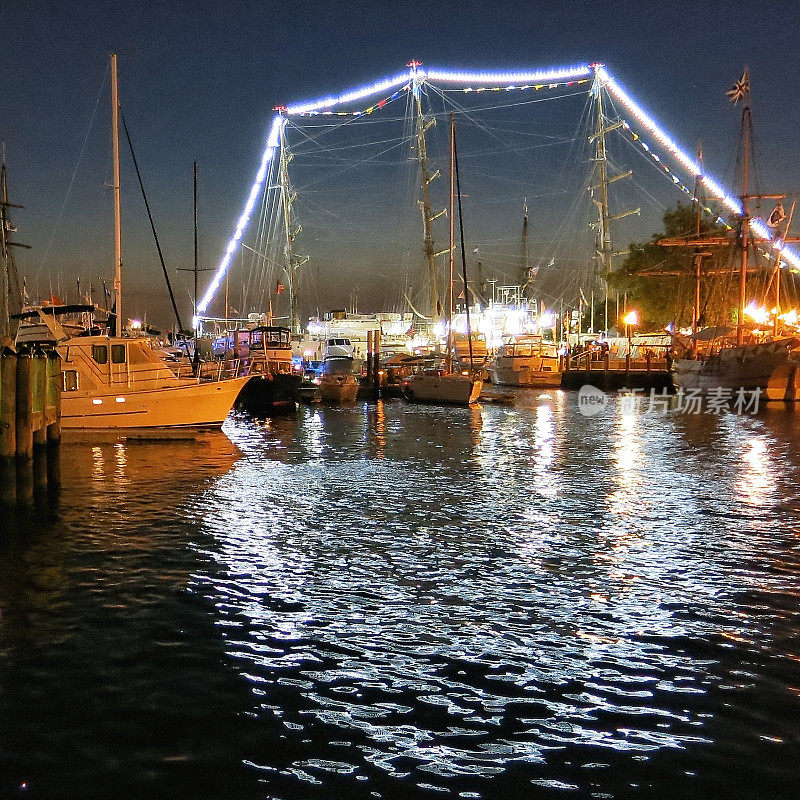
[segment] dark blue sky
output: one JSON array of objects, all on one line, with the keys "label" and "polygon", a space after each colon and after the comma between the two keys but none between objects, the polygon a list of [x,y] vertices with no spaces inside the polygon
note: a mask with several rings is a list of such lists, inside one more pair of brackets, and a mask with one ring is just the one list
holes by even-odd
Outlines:
[{"label": "dark blue sky", "polygon": [[[170,269],[191,266],[191,162],[200,163],[202,266],[215,266],[235,224],[256,170],[273,105],[344,89],[398,71],[412,57],[428,64],[482,68],[536,67],[602,60],[682,144],[691,148],[702,137],[710,172],[730,180],[737,119],[726,107],[724,92],[747,64],[751,70],[762,183],[765,188],[793,191],[800,185],[797,40],[800,36],[800,14],[795,3],[689,2],[427,2],[312,2],[28,3],[5,0],[2,15],[3,44],[0,53],[0,137],[5,141],[13,199],[27,207],[16,215],[20,238],[35,248],[19,257],[22,270],[43,293],[52,285],[73,288],[75,273],[92,280],[111,273],[110,196],[102,187],[110,174],[107,92],[100,93],[110,50],[119,53],[121,95]],[[169,320],[163,282],[132,171],[125,165],[124,176],[124,256],[129,309],[165,322]],[[348,276],[340,274],[330,288],[331,305],[343,305],[349,296]],[[99,106],[65,210],[64,201],[99,96]],[[188,277],[176,276],[182,309],[189,317]],[[371,290],[362,277],[362,306],[368,306]]]}]

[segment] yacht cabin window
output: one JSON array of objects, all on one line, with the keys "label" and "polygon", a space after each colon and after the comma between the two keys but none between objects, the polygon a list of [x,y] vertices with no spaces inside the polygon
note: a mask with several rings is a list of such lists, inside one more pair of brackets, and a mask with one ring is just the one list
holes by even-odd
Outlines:
[{"label": "yacht cabin window", "polygon": [[95,362],[99,364],[108,364],[108,347],[105,345],[92,345],[92,357]]},{"label": "yacht cabin window", "polygon": [[111,344],[111,360],[112,364],[122,364],[126,362],[125,345],[123,344]]},{"label": "yacht cabin window", "polygon": [[63,391],[76,391],[78,388],[78,373],[74,370],[65,370],[63,373]]}]

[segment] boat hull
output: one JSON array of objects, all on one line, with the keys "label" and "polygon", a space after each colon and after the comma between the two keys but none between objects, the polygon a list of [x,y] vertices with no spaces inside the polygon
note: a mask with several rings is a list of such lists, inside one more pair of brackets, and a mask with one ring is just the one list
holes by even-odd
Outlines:
[{"label": "boat hull", "polygon": [[190,382],[158,388],[135,390],[120,386],[93,392],[89,394],[62,393],[62,428],[69,429],[109,430],[171,428],[220,428],[237,397],[250,378],[246,376],[211,382]]},{"label": "boat hull", "polygon": [[339,404],[355,402],[358,392],[359,384],[355,376],[340,374],[323,375],[318,388],[320,401],[324,403]]},{"label": "boat hull", "polygon": [[421,374],[415,374],[406,379],[403,384],[403,393],[407,400],[414,402],[424,402],[455,405],[468,405],[478,400],[483,384],[481,380],[458,374],[433,375]]},{"label": "boat hull", "polygon": [[268,416],[273,414],[288,413],[295,410],[297,406],[298,394],[302,380],[301,376],[295,373],[279,373],[275,374],[254,375],[241,391],[235,403],[236,408],[257,416],[263,415]]},{"label": "boat hull", "polygon": [[497,385],[544,388],[558,388],[561,384],[562,374],[560,370],[544,370],[532,368],[528,365],[517,366],[510,368],[499,365],[496,365],[489,370],[493,383]]},{"label": "boat hull", "polygon": [[672,370],[673,378],[676,388],[686,391],[698,391],[706,393],[721,389],[767,390],[770,379],[779,367],[788,361],[788,341],[777,341],[754,345],[745,345],[724,349],[717,355],[695,360],[687,359],[676,359],[673,363]]}]

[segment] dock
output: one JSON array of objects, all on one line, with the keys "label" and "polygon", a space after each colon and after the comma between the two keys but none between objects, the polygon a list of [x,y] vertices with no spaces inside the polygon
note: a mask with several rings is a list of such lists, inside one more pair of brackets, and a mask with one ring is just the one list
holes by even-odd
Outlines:
[{"label": "dock", "polygon": [[632,358],[629,352],[624,359],[612,359],[607,352],[599,360],[594,353],[586,353],[566,360],[562,376],[561,389],[577,389],[587,384],[603,390],[616,390],[637,388],[660,391],[673,391],[673,384],[666,358],[654,357],[648,351],[644,358]]}]

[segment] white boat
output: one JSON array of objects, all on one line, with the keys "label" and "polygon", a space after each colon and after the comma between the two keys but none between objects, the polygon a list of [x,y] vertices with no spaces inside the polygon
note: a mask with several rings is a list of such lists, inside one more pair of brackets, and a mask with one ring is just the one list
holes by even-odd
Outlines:
[{"label": "white boat", "polygon": [[489,372],[493,383],[500,385],[547,388],[558,387],[561,383],[563,362],[554,343],[543,343],[541,335],[518,336],[514,340],[501,345],[495,358],[489,367]]},{"label": "white boat", "polygon": [[338,404],[354,402],[356,398],[359,387],[358,381],[354,375],[340,372],[331,372],[321,374],[318,386],[319,397],[322,402]]},{"label": "white boat", "polygon": [[483,381],[468,374],[453,373],[434,369],[421,371],[411,375],[402,382],[403,392],[406,399],[415,402],[431,402],[447,404],[467,405],[476,402],[479,398],[483,385]]}]

